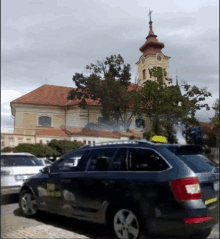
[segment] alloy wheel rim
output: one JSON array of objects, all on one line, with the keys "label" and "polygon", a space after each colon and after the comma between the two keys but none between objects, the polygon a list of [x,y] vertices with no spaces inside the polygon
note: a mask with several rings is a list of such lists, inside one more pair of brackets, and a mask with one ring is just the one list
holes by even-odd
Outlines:
[{"label": "alloy wheel rim", "polygon": [[23,195],[21,199],[21,203],[22,211],[27,215],[34,215],[37,211],[37,204],[35,199],[33,195],[34,194],[28,193],[27,193]]},{"label": "alloy wheel rim", "polygon": [[139,234],[139,223],[137,218],[133,212],[127,209],[120,209],[115,215],[113,224],[116,235],[121,239],[137,239],[137,238]]}]

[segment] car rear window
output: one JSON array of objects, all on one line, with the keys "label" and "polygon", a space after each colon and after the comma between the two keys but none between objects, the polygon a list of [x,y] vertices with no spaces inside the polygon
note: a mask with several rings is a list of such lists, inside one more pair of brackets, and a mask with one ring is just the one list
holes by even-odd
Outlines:
[{"label": "car rear window", "polygon": [[214,168],[214,167],[211,163],[205,156],[197,154],[198,155],[178,155],[179,158],[196,173],[209,172],[211,172]]},{"label": "car rear window", "polygon": [[35,157],[31,156],[20,156],[15,155],[11,156],[12,155],[8,156],[1,156],[1,166],[43,166],[43,163]]},{"label": "car rear window", "polygon": [[215,166],[214,166],[212,162],[203,155],[200,154],[201,150],[201,147],[193,146],[172,146],[168,148],[168,149],[176,155],[189,167],[196,173],[209,172],[211,172]]},{"label": "car rear window", "polygon": [[215,166],[210,160],[200,153],[202,153],[202,148],[201,146],[189,145],[178,146],[180,145],[176,146],[171,146],[167,148],[176,155],[189,167],[196,173],[209,172],[211,172]]}]

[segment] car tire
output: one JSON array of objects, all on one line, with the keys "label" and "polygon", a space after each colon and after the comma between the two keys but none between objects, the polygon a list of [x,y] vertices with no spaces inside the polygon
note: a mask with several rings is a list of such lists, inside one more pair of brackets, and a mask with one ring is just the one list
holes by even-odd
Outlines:
[{"label": "car tire", "polygon": [[36,199],[32,192],[28,190],[24,190],[20,193],[19,198],[19,206],[22,213],[25,217],[33,217],[37,215],[39,211],[38,210],[37,206]]},{"label": "car tire", "polygon": [[142,231],[142,223],[137,213],[136,213],[132,210],[128,208],[122,208],[120,209],[116,209],[116,210],[113,217],[113,227],[114,233],[118,239],[126,238],[133,239],[138,239],[145,238]]}]

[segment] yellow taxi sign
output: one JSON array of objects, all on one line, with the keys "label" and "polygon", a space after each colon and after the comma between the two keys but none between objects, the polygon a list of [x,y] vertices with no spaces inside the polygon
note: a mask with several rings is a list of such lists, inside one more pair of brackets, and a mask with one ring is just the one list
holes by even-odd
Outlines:
[{"label": "yellow taxi sign", "polygon": [[167,138],[162,136],[153,136],[150,140],[150,141],[162,143],[167,143]]}]

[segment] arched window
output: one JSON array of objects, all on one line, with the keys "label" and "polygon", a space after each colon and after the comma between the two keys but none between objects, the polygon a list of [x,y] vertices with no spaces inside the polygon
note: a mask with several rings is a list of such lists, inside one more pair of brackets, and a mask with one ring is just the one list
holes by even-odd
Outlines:
[{"label": "arched window", "polygon": [[38,125],[41,126],[51,126],[51,117],[47,116],[41,116],[37,119],[39,119]]},{"label": "arched window", "polygon": [[144,68],[143,73],[143,80],[147,79],[146,78],[146,70]]},{"label": "arched window", "polygon": [[141,119],[136,119],[135,122],[135,128],[137,129],[141,129],[139,130],[145,129],[145,120]]}]

